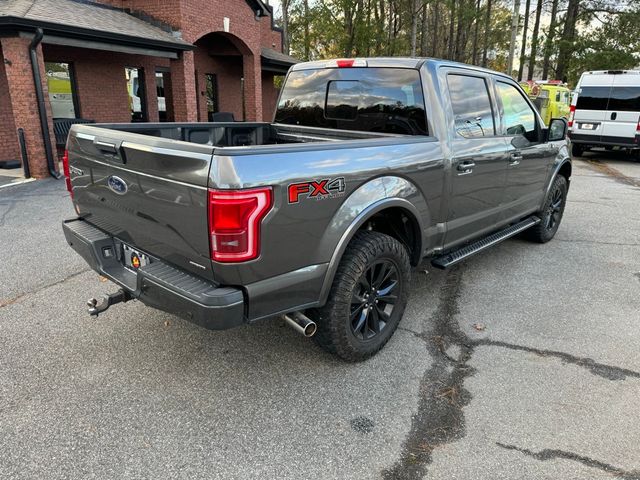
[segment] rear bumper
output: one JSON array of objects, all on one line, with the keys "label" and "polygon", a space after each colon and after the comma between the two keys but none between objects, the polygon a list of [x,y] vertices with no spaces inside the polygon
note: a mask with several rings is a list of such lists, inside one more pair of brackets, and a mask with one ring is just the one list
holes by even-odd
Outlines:
[{"label": "rear bumper", "polygon": [[239,289],[219,286],[176,268],[152,257],[153,262],[134,272],[124,267],[121,258],[122,242],[81,219],[71,219],[63,222],[63,230],[68,243],[95,271],[108,278],[131,294],[131,296],[150,306],[179,316],[208,329],[219,330],[231,328],[245,323],[245,309],[243,292]]},{"label": "rear bumper", "polygon": [[575,134],[570,132],[569,137],[572,143],[584,145],[599,146],[617,146],[625,148],[640,148],[640,136],[636,135],[635,137],[619,137],[582,134]]}]

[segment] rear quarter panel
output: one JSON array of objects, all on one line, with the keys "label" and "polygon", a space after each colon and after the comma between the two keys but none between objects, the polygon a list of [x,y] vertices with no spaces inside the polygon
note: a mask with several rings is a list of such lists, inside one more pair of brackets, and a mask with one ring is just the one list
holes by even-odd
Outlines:
[{"label": "rear quarter panel", "polygon": [[[386,198],[396,197],[411,201],[426,230],[432,222],[432,212],[439,212],[443,193],[443,162],[440,144],[432,137],[404,137],[381,144],[376,140],[368,140],[369,146],[354,147],[348,142],[301,147],[296,146],[288,151],[278,147],[272,155],[266,147],[261,154],[238,155],[229,148],[215,152],[209,185],[214,188],[247,188],[271,184],[274,190],[274,206],[263,222],[261,255],[256,261],[234,266],[214,263],[217,278],[226,283],[246,285],[265,278],[290,272],[312,265],[330,263],[346,230],[366,208]],[[318,181],[344,179],[344,192],[312,198],[302,194],[297,203],[290,203],[287,193],[290,184]]]}]

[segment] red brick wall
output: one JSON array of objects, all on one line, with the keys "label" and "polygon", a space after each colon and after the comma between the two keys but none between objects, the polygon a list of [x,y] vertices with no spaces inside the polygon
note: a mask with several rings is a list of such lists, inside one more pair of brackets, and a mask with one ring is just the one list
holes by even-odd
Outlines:
[{"label": "red brick wall", "polygon": [[19,149],[17,140],[15,123],[14,121],[10,96],[8,92],[8,85],[6,76],[2,50],[0,47],[0,162],[20,159]]},{"label": "red brick wall", "polygon": [[144,12],[182,32],[185,39],[192,43],[209,32],[223,31],[223,17],[229,17],[231,25],[230,32],[242,39],[255,51],[261,46],[281,50],[281,34],[271,29],[271,18],[263,17],[256,21],[255,14],[245,0],[97,0],[101,3],[120,8]]},{"label": "red brick wall", "polygon": [[212,56],[208,54],[208,49],[203,47],[195,50],[195,69],[197,73],[198,97],[198,121],[207,121],[206,80],[206,74],[216,74],[218,87],[218,109],[222,112],[232,112],[236,120],[242,120],[242,103],[241,80],[243,73],[242,57],[238,55],[220,55]]},{"label": "red brick wall", "polygon": [[279,90],[275,87],[273,74],[268,72],[263,72],[262,75],[263,99],[262,97],[263,105],[263,120],[269,122],[273,120],[279,93]]},{"label": "red brick wall", "polygon": [[98,0],[99,3],[110,5],[117,8],[129,9],[135,11],[141,11],[146,13],[161,21],[166,23],[176,29],[179,29],[181,24],[181,4],[188,0]]},{"label": "red brick wall", "polygon": [[156,67],[169,67],[169,59],[104,51],[57,46],[53,45],[44,45],[44,52],[45,62],[64,62],[73,63],[80,110],[79,114],[82,118],[91,119],[97,122],[129,122],[131,118],[125,73],[125,67],[144,68],[146,81],[148,115],[150,121],[157,121],[158,117],[157,101],[154,75]]},{"label": "red brick wall", "polygon": [[282,36],[281,32],[272,29],[271,20],[267,18],[263,18],[261,22],[261,42],[263,47],[272,48],[278,51],[282,51]]},{"label": "red brick wall", "polygon": [[[256,20],[255,13],[245,0],[98,0],[104,3],[117,7],[145,12],[181,31],[183,38],[190,43],[194,43],[211,32],[224,32],[224,17],[228,17],[230,21],[229,34],[237,38],[242,50],[244,67],[246,110],[248,120],[262,120],[263,110],[273,110],[273,105],[267,103],[263,98],[262,78],[260,63],[261,47],[281,49],[281,33],[272,29],[271,18],[265,17]],[[176,99],[183,98],[183,93],[187,94],[186,102],[177,102],[174,106],[177,121],[193,121],[199,117],[206,120],[206,104],[200,100],[205,71],[199,67],[214,68],[201,58],[192,58],[190,54],[185,54],[182,60],[172,61],[172,82],[175,89],[173,93]],[[237,77],[225,76],[218,72],[213,72],[219,74],[220,110],[233,111],[237,118],[241,118],[241,103],[237,95]],[[198,70],[198,102],[187,93],[196,91],[196,82],[189,78],[189,73]],[[223,86],[227,83],[231,85],[229,91]],[[268,98],[273,99],[271,92],[267,92]]]},{"label": "red brick wall", "polygon": [[197,122],[197,104],[196,91],[194,53],[190,51],[188,52],[183,52],[180,59],[175,60],[171,60],[171,76],[174,120],[177,122]]},{"label": "red brick wall", "polygon": [[[4,59],[10,63],[5,63],[5,70],[14,118],[15,128],[24,128],[29,159],[31,174],[36,177],[46,177],[48,173],[45,150],[40,125],[37,101],[28,46],[31,40],[17,37],[2,37],[0,41]],[[41,80],[45,98],[48,99],[48,94],[41,44],[37,50],[42,75]],[[55,156],[55,140],[49,104],[46,102],[52,150]]]}]

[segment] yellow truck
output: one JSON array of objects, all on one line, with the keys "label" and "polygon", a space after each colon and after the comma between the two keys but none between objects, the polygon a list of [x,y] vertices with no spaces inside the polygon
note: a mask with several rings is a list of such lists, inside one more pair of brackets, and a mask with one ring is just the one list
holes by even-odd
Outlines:
[{"label": "yellow truck", "polygon": [[551,81],[533,81],[521,82],[521,85],[534,104],[538,109],[547,126],[552,118],[558,118],[562,117],[568,119],[570,110],[571,92],[565,83],[557,80]]}]

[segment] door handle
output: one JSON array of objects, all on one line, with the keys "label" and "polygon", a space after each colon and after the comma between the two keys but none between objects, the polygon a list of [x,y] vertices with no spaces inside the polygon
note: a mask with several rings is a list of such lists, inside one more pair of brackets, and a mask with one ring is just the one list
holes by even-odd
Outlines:
[{"label": "door handle", "polygon": [[98,150],[109,153],[113,153],[113,154],[117,153],[117,148],[115,144],[102,141],[97,141],[97,139],[94,143],[94,144]]},{"label": "door handle", "polygon": [[516,152],[510,154],[510,158],[509,163],[510,166],[515,166],[519,165],[523,157],[520,153]]},{"label": "door handle", "polygon": [[617,116],[617,112],[612,112],[610,118],[612,120],[616,120]]},{"label": "door handle", "polygon": [[456,168],[460,173],[458,173],[459,177],[461,175],[466,175],[472,173],[473,169],[474,168],[476,164],[474,162],[470,161],[464,161],[460,163],[459,162]]}]

